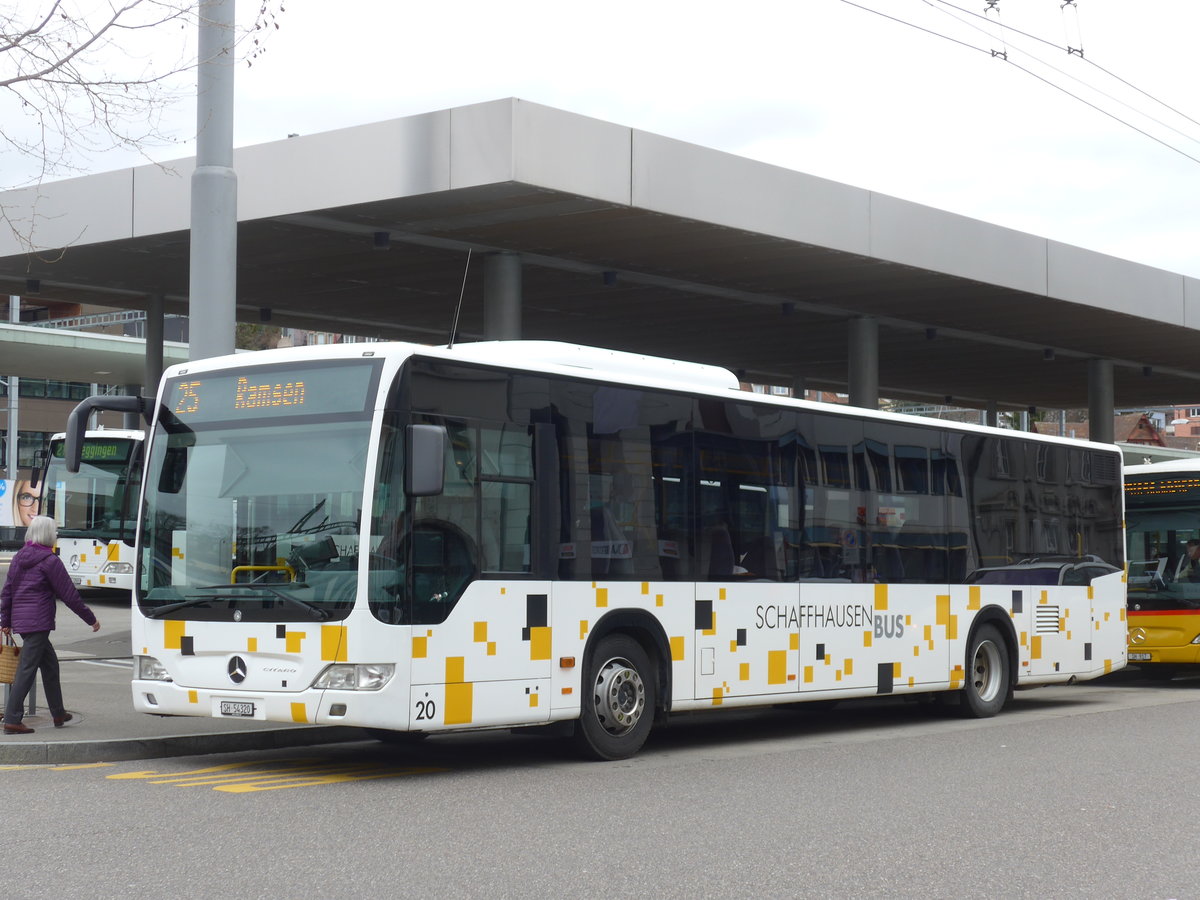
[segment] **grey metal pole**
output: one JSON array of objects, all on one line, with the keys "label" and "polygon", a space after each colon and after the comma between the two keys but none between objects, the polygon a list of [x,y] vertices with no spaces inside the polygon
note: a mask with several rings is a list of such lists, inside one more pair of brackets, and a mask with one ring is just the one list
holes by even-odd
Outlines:
[{"label": "grey metal pole", "polygon": [[189,298],[190,360],[232,353],[234,348],[237,245],[237,180],[233,165],[234,38],[235,0],[207,0],[199,5],[200,19],[198,45],[197,112],[197,144],[196,167],[191,179],[191,246]]}]

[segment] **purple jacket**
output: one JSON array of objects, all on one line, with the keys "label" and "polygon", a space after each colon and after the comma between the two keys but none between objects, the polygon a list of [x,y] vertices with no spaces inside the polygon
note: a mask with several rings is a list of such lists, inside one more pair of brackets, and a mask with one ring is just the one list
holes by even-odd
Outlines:
[{"label": "purple jacket", "polygon": [[51,548],[35,543],[27,543],[12,558],[5,583],[0,594],[0,627],[10,627],[18,634],[55,630],[56,597],[61,598],[66,605],[90,626],[96,622],[96,617],[79,595],[62,562]]}]

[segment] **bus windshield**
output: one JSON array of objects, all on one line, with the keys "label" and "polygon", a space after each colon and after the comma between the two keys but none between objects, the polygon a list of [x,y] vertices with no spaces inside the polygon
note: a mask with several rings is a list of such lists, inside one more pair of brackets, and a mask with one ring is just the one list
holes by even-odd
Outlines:
[{"label": "bus windshield", "polygon": [[1164,472],[1126,477],[1126,535],[1129,561],[1128,596],[1130,609],[1146,610],[1200,609],[1200,565],[1193,561],[1196,551],[1189,555],[1189,546],[1200,547],[1200,479],[1196,475]]},{"label": "bus windshield", "polygon": [[141,468],[140,440],[126,437],[98,437],[89,435],[83,443],[79,473],[68,473],[64,461],[64,440],[56,439],[51,442],[43,492],[42,513],[55,519],[60,537],[86,537],[99,541],[118,540],[124,537],[132,538],[135,528],[136,505]]},{"label": "bus windshield", "polygon": [[[153,618],[223,621],[317,621],[345,618],[354,604],[359,554],[359,532],[377,365],[358,362],[290,375],[287,385],[272,385],[270,371],[246,370],[237,379],[169,380],[155,426],[142,521],[138,598],[143,613]],[[224,403],[227,389],[240,399],[235,403]]]}]

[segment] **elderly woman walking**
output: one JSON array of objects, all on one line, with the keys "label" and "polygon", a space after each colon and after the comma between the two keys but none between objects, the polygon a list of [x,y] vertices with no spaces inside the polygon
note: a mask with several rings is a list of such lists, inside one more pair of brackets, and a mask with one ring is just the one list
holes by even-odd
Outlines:
[{"label": "elderly woman walking", "polygon": [[57,539],[57,526],[53,519],[38,515],[32,519],[27,530],[25,545],[13,557],[0,597],[0,632],[8,636],[14,631],[21,635],[23,642],[16,672],[3,718],[3,730],[6,735],[34,733],[34,729],[22,724],[25,700],[40,670],[47,703],[55,727],[61,727],[73,718],[65,709],[61,691],[59,661],[49,638],[55,627],[56,596],[96,632],[100,627],[98,620],[79,595],[62,562],[52,549]]}]

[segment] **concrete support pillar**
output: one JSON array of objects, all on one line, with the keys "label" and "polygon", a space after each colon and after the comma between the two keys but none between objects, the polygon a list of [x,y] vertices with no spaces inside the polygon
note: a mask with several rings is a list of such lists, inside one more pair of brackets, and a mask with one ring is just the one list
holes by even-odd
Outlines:
[{"label": "concrete support pillar", "polygon": [[989,401],[985,409],[981,410],[981,424],[992,427],[998,427],[998,405],[996,401]]},{"label": "concrete support pillar", "polygon": [[1091,359],[1088,363],[1088,400],[1090,440],[1107,443],[1114,443],[1114,419],[1115,399],[1113,365],[1112,360],[1100,359]]},{"label": "concrete support pillar", "polygon": [[484,265],[484,337],[488,340],[519,340],[522,335],[521,319],[522,281],[521,257],[516,253],[499,252],[486,254]]},{"label": "concrete support pillar", "polygon": [[[142,420],[139,414],[125,411],[122,415],[122,428],[128,430],[136,430],[142,427]],[[121,393],[126,396],[136,396],[139,392],[139,385],[135,384],[127,384],[122,386]]]},{"label": "concrete support pillar", "polygon": [[874,409],[878,408],[878,320],[868,317],[849,320],[848,363],[849,404],[856,406]]},{"label": "concrete support pillar", "polygon": [[156,396],[158,386],[164,367],[164,327],[163,298],[160,294],[148,298],[146,317],[143,395],[152,399]]},{"label": "concrete support pillar", "polygon": [[[18,477],[17,473],[19,453],[19,378],[10,372],[8,378],[6,449],[5,466],[8,478],[14,480]],[[21,298],[17,295],[9,295],[9,323],[20,324],[20,314]]]}]

